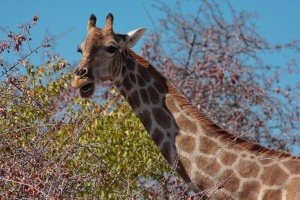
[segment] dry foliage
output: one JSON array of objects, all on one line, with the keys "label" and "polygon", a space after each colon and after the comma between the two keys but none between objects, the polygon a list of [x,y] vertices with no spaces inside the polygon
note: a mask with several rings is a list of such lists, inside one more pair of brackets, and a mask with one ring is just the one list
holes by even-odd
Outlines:
[{"label": "dry foliage", "polygon": [[[0,119],[0,199],[59,199],[68,198],[139,199],[195,199],[193,193],[185,191],[186,185],[176,175],[163,159],[138,120],[127,105],[122,102],[108,82],[110,89],[97,96],[99,102],[79,99],[70,87],[71,71],[72,66],[56,54],[51,54],[48,62],[40,66],[30,65],[29,59],[32,54],[51,47],[52,36],[35,47],[30,46],[30,31],[37,23],[39,18],[37,14],[27,23],[19,25],[19,32],[6,31],[8,37],[0,40]],[[142,56],[159,68],[197,106],[218,124],[229,130],[246,138],[277,149],[288,150],[299,142],[299,84],[284,87],[280,86],[280,78],[286,75],[298,73],[296,62],[288,60],[286,66],[276,67],[263,62],[263,55],[288,50],[299,53],[299,39],[285,44],[271,45],[265,39],[261,38],[255,27],[255,17],[252,13],[238,12],[231,8],[232,18],[226,20],[215,1],[202,0],[198,5],[197,10],[194,14],[185,14],[180,10],[181,4],[180,0],[173,8],[158,1],[155,5],[165,16],[160,22],[159,34],[151,34],[142,48]],[[13,53],[17,57],[16,62],[9,62],[3,55]],[[110,100],[110,104],[101,103]]]},{"label": "dry foliage", "polygon": [[201,0],[196,7],[196,12],[186,14],[181,9],[185,4],[178,0],[176,6],[170,7],[159,0],[155,5],[164,16],[160,21],[160,26],[157,32],[149,36],[142,49],[142,56],[159,69],[196,105],[216,123],[234,134],[255,142],[280,150],[290,151],[293,145],[299,145],[300,113],[299,99],[300,95],[300,86],[299,79],[294,81],[294,85],[283,86],[281,80],[287,76],[296,77],[300,72],[295,59],[287,60],[285,66],[274,65],[264,62],[264,57],[272,55],[279,56],[283,50],[296,56],[300,53],[300,40],[293,40],[288,43],[272,45],[265,39],[261,37],[255,25],[256,18],[254,14],[243,11],[239,12],[233,9],[228,2],[228,6],[231,10],[231,18],[227,20],[216,2],[207,0]]}]

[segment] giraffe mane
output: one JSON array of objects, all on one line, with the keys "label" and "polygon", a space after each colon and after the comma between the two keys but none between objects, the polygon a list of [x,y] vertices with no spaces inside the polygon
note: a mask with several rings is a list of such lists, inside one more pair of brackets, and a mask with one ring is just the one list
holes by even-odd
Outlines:
[{"label": "giraffe mane", "polygon": [[200,111],[196,108],[187,100],[185,96],[180,93],[173,85],[170,81],[169,81],[159,72],[147,61],[145,59],[138,55],[130,49],[127,48],[128,51],[139,64],[148,69],[149,72],[163,87],[179,104],[185,110],[195,118],[202,126],[206,133],[210,134],[219,138],[223,141],[234,144],[242,149],[258,154],[273,157],[279,158],[283,158],[288,157],[294,159],[300,159],[300,156],[297,157],[291,154],[282,151],[278,151],[262,146],[259,144],[247,141],[236,136],[221,128],[211,120],[205,116],[205,114]]}]

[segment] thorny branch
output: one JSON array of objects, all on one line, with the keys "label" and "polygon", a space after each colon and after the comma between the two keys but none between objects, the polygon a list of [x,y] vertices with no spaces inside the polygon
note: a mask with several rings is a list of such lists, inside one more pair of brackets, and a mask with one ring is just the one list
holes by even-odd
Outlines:
[{"label": "thorny branch", "polygon": [[255,25],[256,15],[244,11],[238,12],[227,2],[231,12],[231,19],[226,19],[215,1],[202,0],[199,4],[196,14],[184,13],[181,9],[184,3],[178,1],[173,8],[158,0],[156,6],[164,16],[160,21],[159,34],[152,34],[147,40],[142,50],[142,55],[148,59],[153,65],[157,67],[171,79],[189,99],[219,125],[233,133],[238,135],[245,132],[250,134],[244,135],[246,139],[261,143],[266,146],[277,149],[290,151],[294,145],[300,144],[298,135],[300,127],[300,119],[297,114],[300,110],[299,100],[300,94],[300,83],[295,80],[293,84],[285,87],[280,85],[281,79],[287,76],[300,73],[294,58],[286,61],[286,65],[282,66],[266,63],[264,56],[269,55],[280,56],[280,52],[285,51],[292,52],[298,56],[300,52],[300,39],[296,39],[287,43],[273,45],[269,43],[267,39],[261,37]]}]

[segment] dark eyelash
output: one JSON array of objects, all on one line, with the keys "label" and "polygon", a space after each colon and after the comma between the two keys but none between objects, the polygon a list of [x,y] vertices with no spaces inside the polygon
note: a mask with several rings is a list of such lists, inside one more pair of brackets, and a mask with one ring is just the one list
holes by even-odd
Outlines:
[{"label": "dark eyelash", "polygon": [[116,52],[117,51],[117,47],[113,46],[109,46],[106,50],[108,52],[112,54]]},{"label": "dark eyelash", "polygon": [[82,53],[82,48],[81,50],[80,46],[77,47],[77,52]]}]

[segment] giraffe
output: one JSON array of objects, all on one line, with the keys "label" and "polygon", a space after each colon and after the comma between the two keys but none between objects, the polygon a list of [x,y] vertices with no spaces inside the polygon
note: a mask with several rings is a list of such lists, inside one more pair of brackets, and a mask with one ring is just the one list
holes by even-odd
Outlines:
[{"label": "giraffe", "polygon": [[136,44],[145,32],[147,28],[141,28],[131,31],[126,34],[118,34],[113,31],[114,16],[110,13],[106,16],[106,25],[102,28],[96,28],[96,16],[91,14],[87,26],[88,35],[85,41],[79,46],[78,51],[82,53],[82,58],[74,73],[74,78],[72,82],[72,87],[79,90],[79,95],[84,98],[90,98],[93,94],[97,83],[108,80],[112,81],[131,106],[164,157],[195,193],[202,199],[300,199],[300,159],[290,154],[266,148],[257,144],[245,141],[225,131],[215,124],[201,112],[190,104],[186,97],[179,93],[175,87],[149,63],[130,49]]}]

